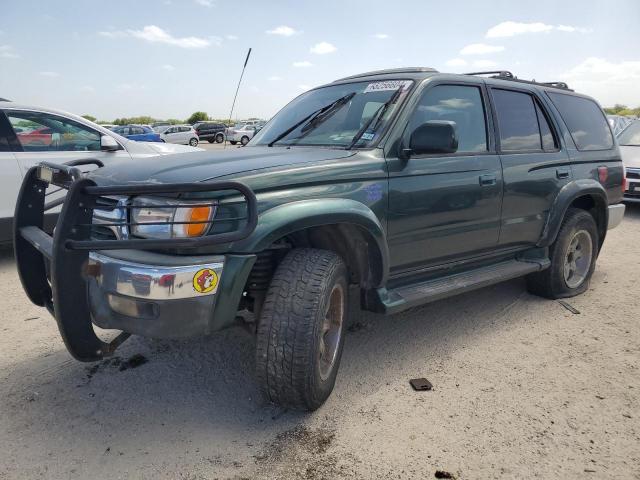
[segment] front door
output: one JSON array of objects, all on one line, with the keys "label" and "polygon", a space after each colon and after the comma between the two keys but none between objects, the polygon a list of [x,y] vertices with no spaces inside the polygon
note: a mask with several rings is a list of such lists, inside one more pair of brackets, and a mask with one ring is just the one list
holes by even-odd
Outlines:
[{"label": "front door", "polygon": [[448,154],[413,155],[408,159],[388,158],[390,179],[388,236],[390,245],[392,274],[415,270],[473,256],[496,247],[498,243],[502,195],[502,172],[500,160],[494,149],[490,136],[487,96],[482,80],[470,80],[470,83],[442,84],[426,87],[408,122],[402,138],[402,145],[409,145],[409,136],[417,127],[430,120],[454,121],[459,141],[457,152]]}]

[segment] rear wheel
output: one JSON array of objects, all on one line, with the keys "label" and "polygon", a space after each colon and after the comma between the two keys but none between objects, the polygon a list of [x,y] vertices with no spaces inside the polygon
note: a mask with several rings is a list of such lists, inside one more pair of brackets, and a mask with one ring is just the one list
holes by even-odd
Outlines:
[{"label": "rear wheel", "polygon": [[348,294],[347,271],[345,264],[338,255],[330,251],[305,248],[292,250],[280,263],[271,282],[261,313],[257,336],[256,357],[257,376],[263,392],[269,400],[279,404],[307,410],[314,410],[321,406],[333,390],[343,348]]},{"label": "rear wheel", "polygon": [[572,208],[568,210],[555,242],[550,248],[550,255],[551,265],[548,269],[527,276],[527,287],[531,293],[552,299],[570,297],[580,294],[587,290],[589,282],[595,268],[599,242],[597,228],[595,221],[591,214],[583,210]]},{"label": "rear wheel", "polygon": [[194,137],[189,140],[189,145],[193,147],[196,147],[198,144],[198,139]]},{"label": "rear wheel", "polygon": [[215,140],[218,143],[222,143],[224,140],[224,135],[220,133],[216,135]]},{"label": "rear wheel", "polygon": [[244,146],[248,144],[250,139],[246,136],[243,136],[241,139],[241,144]]}]

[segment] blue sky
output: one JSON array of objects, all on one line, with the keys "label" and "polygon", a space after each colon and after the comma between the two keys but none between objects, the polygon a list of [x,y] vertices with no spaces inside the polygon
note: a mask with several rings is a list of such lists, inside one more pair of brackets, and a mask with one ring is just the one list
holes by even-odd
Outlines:
[{"label": "blue sky", "polygon": [[458,72],[496,68],[509,69],[521,78],[566,81],[575,89],[593,95],[603,104],[623,103],[640,106],[640,0],[459,1],[404,0],[399,2],[342,0],[305,1],[285,0],[134,0],[46,0],[4,1],[0,23],[0,95],[18,102],[48,106],[109,120],[119,116],[147,115],[182,118],[199,109],[221,118],[227,115],[247,49],[254,48],[240,92],[235,117],[258,116],[268,118],[292,98],[308,88],[359,72],[403,66],[431,66],[443,71]]}]

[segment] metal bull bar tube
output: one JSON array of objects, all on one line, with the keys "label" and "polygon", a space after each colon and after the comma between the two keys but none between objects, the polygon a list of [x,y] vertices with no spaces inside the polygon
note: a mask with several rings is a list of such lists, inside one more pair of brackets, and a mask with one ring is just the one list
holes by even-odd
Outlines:
[{"label": "metal bull bar tube", "polygon": [[[157,184],[98,186],[92,179],[84,177],[78,166],[97,162],[88,160],[71,165],[61,165],[44,162],[28,171],[20,189],[14,219],[14,248],[20,280],[27,295],[34,304],[46,307],[55,318],[61,335],[67,348],[73,357],[81,361],[95,361],[111,354],[130,334],[123,332],[108,344],[98,337],[93,328],[89,303],[86,271],[90,251],[127,249],[156,250],[179,248],[193,248],[228,243],[246,238],[255,230],[257,223],[257,202],[253,191],[243,183],[229,181],[205,183]],[[215,191],[236,191],[244,197],[247,207],[246,224],[238,230],[192,238],[107,240],[91,240],[93,211],[99,197],[110,195],[178,194]],[[53,236],[43,230],[44,211],[60,204],[45,205],[46,190],[49,185],[54,185],[68,190]]]}]

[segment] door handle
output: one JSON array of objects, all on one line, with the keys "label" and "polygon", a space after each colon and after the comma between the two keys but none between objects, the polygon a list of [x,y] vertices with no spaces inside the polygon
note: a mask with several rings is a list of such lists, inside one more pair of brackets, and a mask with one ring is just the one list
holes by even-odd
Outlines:
[{"label": "door handle", "polygon": [[556,177],[559,179],[565,179],[569,178],[570,174],[570,173],[569,169],[561,168],[560,168],[556,170]]},{"label": "door handle", "polygon": [[497,178],[495,174],[484,174],[479,176],[479,181],[481,186],[491,186],[496,184],[497,182]]}]

